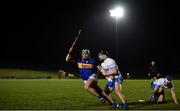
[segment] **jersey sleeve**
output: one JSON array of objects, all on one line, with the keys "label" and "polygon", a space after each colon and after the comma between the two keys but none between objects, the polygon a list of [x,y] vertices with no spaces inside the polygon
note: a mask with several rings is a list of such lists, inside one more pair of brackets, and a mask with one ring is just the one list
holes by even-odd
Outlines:
[{"label": "jersey sleeve", "polygon": [[162,79],[158,79],[156,84],[158,85],[156,86],[160,86],[163,85],[164,80]]},{"label": "jersey sleeve", "polygon": [[116,62],[112,59],[108,59],[107,63],[108,61],[108,66],[110,69],[114,68],[118,67],[117,66]]},{"label": "jersey sleeve", "polygon": [[81,60],[80,57],[74,57],[75,64],[76,63],[77,63]]},{"label": "jersey sleeve", "polygon": [[96,68],[99,64],[98,63],[95,59],[93,59],[94,63],[94,67]]}]

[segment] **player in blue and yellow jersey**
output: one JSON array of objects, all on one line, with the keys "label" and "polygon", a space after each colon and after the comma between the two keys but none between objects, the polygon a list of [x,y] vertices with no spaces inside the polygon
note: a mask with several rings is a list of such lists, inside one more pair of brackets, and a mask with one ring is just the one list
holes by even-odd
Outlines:
[{"label": "player in blue and yellow jersey", "polygon": [[[66,61],[68,62],[73,61],[77,63],[80,73],[81,76],[84,82],[84,89],[88,91],[90,93],[96,96],[100,101],[104,103],[105,102],[104,97],[108,99],[108,101],[110,101],[114,107],[119,107],[119,104],[113,100],[110,96],[107,96],[105,92],[102,90],[101,89],[97,84],[97,78],[95,73],[96,67],[97,66],[96,63],[95,59],[91,58],[90,53],[91,52],[87,49],[83,49],[85,50],[82,50],[81,54],[81,58],[79,59],[73,60],[71,56],[71,50],[70,52],[66,57]],[[100,91],[100,93],[97,92]]]}]

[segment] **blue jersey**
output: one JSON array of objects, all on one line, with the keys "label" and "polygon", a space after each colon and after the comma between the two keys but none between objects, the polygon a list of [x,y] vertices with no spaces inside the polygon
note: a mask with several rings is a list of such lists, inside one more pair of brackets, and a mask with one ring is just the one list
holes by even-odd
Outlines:
[{"label": "blue jersey", "polygon": [[95,72],[96,62],[93,58],[88,58],[90,59],[85,59],[81,60],[83,59],[77,60],[78,67],[81,75],[81,76],[83,80],[88,80],[89,77]]}]

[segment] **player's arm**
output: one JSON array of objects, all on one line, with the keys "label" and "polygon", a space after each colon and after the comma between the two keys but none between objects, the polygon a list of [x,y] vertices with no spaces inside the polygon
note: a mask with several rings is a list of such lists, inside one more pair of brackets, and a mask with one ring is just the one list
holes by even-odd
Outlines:
[{"label": "player's arm", "polygon": [[79,29],[78,35],[76,37],[71,47],[70,48],[68,53],[66,57],[66,62],[69,62],[76,61],[72,59],[71,54],[78,39],[81,32],[81,29]]},{"label": "player's arm", "polygon": [[71,54],[73,49],[73,47],[70,48],[65,60],[67,61],[65,62],[74,62],[76,61],[72,58]]},{"label": "player's arm", "polygon": [[66,57],[66,62],[70,62],[70,61],[72,58],[70,53],[68,53]]},{"label": "player's arm", "polygon": [[175,104],[179,104],[178,103],[175,91],[173,90],[175,89],[171,90],[172,97],[174,101]]},{"label": "player's arm", "polygon": [[169,87],[171,92],[172,96],[173,99],[175,104],[179,104],[178,103],[175,91],[174,87],[171,83],[171,87]]},{"label": "player's arm", "polygon": [[76,62],[74,58],[72,58],[71,54],[67,54],[66,58],[66,62]]},{"label": "player's arm", "polygon": [[110,72],[109,70],[108,72],[104,70],[101,66],[97,66],[97,67],[104,76],[115,76],[113,75],[117,74],[117,69],[116,68],[112,68]]},{"label": "player's arm", "polygon": [[105,72],[104,75],[107,76],[113,76],[117,74],[117,68],[112,68],[111,71]]}]

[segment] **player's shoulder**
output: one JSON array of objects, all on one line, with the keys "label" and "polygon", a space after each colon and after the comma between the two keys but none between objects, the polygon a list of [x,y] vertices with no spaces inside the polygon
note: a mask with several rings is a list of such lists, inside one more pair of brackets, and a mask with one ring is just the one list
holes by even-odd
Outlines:
[{"label": "player's shoulder", "polygon": [[106,58],[105,62],[111,63],[115,63],[115,60],[111,58]]},{"label": "player's shoulder", "polygon": [[82,60],[82,58],[78,56],[75,56],[74,58],[75,62],[81,62]]},{"label": "player's shoulder", "polygon": [[159,79],[155,80],[152,82],[155,84],[157,84],[158,80]]},{"label": "player's shoulder", "polygon": [[163,84],[165,82],[165,78],[160,78],[158,79],[157,80],[158,85],[159,84]]},{"label": "player's shoulder", "polygon": [[93,58],[89,58],[89,61],[97,61]]},{"label": "player's shoulder", "polygon": [[92,63],[96,63],[96,60],[93,58],[89,58],[89,62]]},{"label": "player's shoulder", "polygon": [[158,81],[165,81],[165,78],[159,78]]},{"label": "player's shoulder", "polygon": [[158,78],[156,81],[158,82],[163,80],[163,78]]}]

